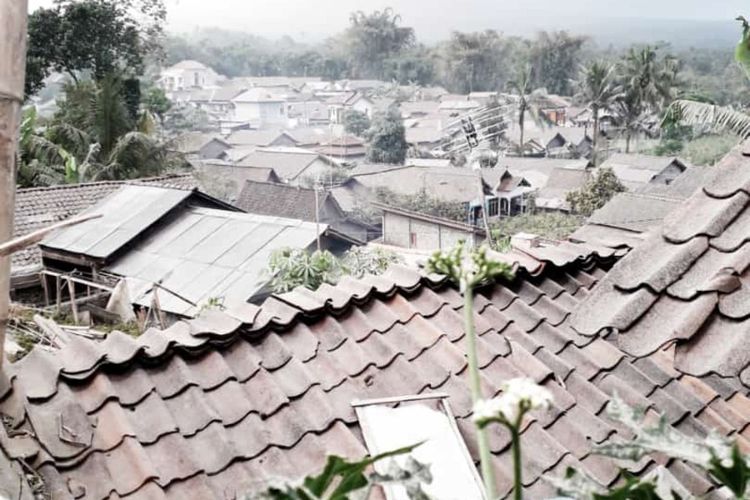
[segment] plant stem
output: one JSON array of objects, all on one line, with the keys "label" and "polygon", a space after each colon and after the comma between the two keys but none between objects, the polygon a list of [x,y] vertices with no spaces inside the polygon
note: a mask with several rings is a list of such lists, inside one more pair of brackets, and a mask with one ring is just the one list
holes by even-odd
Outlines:
[{"label": "plant stem", "polygon": [[[477,360],[476,341],[476,333],[474,325],[473,312],[473,291],[471,286],[464,286],[464,319],[467,338],[467,352],[469,373],[472,402],[475,403],[482,398],[480,384],[480,378]],[[495,490],[495,481],[488,439],[485,430],[477,426],[477,441],[480,458],[480,466],[485,488],[485,493],[488,500],[494,500],[497,496]]]},{"label": "plant stem", "polygon": [[520,434],[520,418],[519,423],[516,427],[508,427],[511,433],[512,443],[512,452],[514,475],[514,500],[522,500],[522,470],[521,457]]}]

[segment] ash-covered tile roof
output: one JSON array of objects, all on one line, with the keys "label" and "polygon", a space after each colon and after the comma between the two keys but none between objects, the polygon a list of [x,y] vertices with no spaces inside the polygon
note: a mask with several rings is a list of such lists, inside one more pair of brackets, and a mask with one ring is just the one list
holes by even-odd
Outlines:
[{"label": "ash-covered tile roof", "polygon": [[725,157],[714,169],[714,174],[706,184],[667,216],[662,227],[656,229],[613,269],[575,313],[572,326],[583,335],[595,335],[603,329],[617,329],[616,341],[620,348],[635,356],[646,356],[667,344],[674,344],[673,361],[677,370],[697,376],[716,375],[744,383],[743,393],[750,385],[750,244],[750,175],[750,142],[746,142]]},{"label": "ash-covered tile roof", "polygon": [[[191,174],[177,174],[129,181],[109,181],[20,189],[16,191],[14,226],[14,236],[22,236],[74,216],[92,206],[124,185],[128,184],[153,185],[178,189],[194,189],[199,187],[199,181]],[[41,263],[41,256],[37,245],[13,254],[12,265],[15,273],[37,268]]]},{"label": "ash-covered tile roof", "polygon": [[[197,319],[177,323],[165,331],[150,330],[137,339],[115,332],[100,344],[74,337],[57,354],[35,349],[20,362],[5,366],[8,377],[0,387],[0,411],[14,430],[30,433],[23,443],[33,466],[43,475],[54,498],[231,498],[262,487],[271,478],[296,478],[321,468],[328,452],[354,458],[366,455],[352,400],[435,392],[447,393],[462,435],[476,460],[462,321],[462,297],[439,277],[427,277],[397,266],[383,276],[344,280],[336,287],[324,285],[316,292],[302,289],[227,313],[209,309]],[[528,498],[544,498],[552,494],[542,475],[562,475],[567,467],[575,467],[609,486],[619,479],[621,465],[638,474],[663,464],[697,496],[714,489],[708,480],[683,463],[656,457],[633,464],[615,463],[591,453],[591,445],[612,438],[630,438],[628,432],[604,419],[603,411],[614,391],[630,403],[665,414],[670,422],[686,432],[704,434],[709,426],[737,437],[745,450],[750,408],[745,389],[735,381],[714,377],[696,378],[674,372],[667,354],[660,351],[636,362],[606,338],[581,336],[570,328],[570,311],[587,296],[610,264],[591,247],[570,244],[559,250],[552,248],[516,250],[545,269],[532,277],[522,269],[515,280],[486,287],[476,298],[475,320],[479,334],[479,359],[484,396],[496,394],[503,379],[528,376],[553,392],[556,402],[550,410],[533,415],[524,429],[524,484]],[[511,491],[512,475],[509,435],[495,425],[489,432],[499,491],[505,497]]]},{"label": "ash-covered tile roof", "polygon": [[716,173],[712,167],[690,167],[669,184],[650,184],[636,192],[627,192],[619,193],[600,209],[594,212],[585,225],[574,232],[571,238],[575,240],[601,244],[613,247],[627,247],[632,248],[643,240],[647,231],[660,227],[668,214],[681,206],[684,200],[688,198]]},{"label": "ash-covered tile roof", "polygon": [[[271,215],[314,222],[316,209],[315,190],[284,184],[252,181],[247,180],[234,205],[251,214]],[[319,193],[318,208],[322,208],[329,193]]]}]

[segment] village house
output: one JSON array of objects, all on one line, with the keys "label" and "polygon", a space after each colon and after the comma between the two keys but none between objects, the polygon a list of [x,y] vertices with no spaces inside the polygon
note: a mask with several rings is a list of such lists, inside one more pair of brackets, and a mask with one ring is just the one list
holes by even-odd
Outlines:
[{"label": "village house", "polygon": [[437,250],[449,250],[462,241],[466,242],[471,246],[479,246],[486,238],[484,230],[472,225],[434,216],[390,206],[373,203],[374,207],[382,211],[382,244],[403,248],[432,251]]},{"label": "village house", "polygon": [[264,130],[237,130],[228,135],[226,140],[233,148],[247,150],[252,150],[258,147],[272,147],[283,146],[294,147],[299,144],[296,138],[289,131],[276,129],[266,129]]},{"label": "village house", "polygon": [[312,189],[276,183],[262,182],[247,180],[234,205],[249,213],[253,214],[282,217],[310,222],[318,222],[326,224],[335,231],[344,235],[359,244],[363,244],[380,235],[380,229],[352,218],[346,214],[329,191],[320,189],[318,194]]},{"label": "village house", "polygon": [[307,149],[284,147],[272,147],[268,148],[258,148],[244,156],[233,164],[239,169],[248,168],[268,168],[273,169],[276,175],[282,182],[297,185],[304,183],[313,183],[318,180],[325,182],[332,169],[340,166],[338,162],[329,157]]},{"label": "village house", "polygon": [[364,141],[352,135],[345,135],[332,138],[332,139],[321,138],[321,142],[319,146],[314,149],[319,153],[334,159],[341,163],[353,163],[361,161],[365,159],[367,147]]},{"label": "village house", "polygon": [[272,92],[272,89],[258,88],[252,88],[234,97],[231,101],[234,106],[232,121],[236,123],[245,123],[254,128],[262,128],[272,126],[283,127],[288,125],[288,119],[286,101],[283,97]]},{"label": "village house", "polygon": [[535,205],[538,210],[549,212],[559,212],[568,213],[572,210],[567,198],[569,193],[579,189],[594,175],[591,170],[585,166],[582,169],[580,165],[573,165],[571,166],[560,166],[556,167],[552,170],[546,183],[538,192],[535,199]]},{"label": "village house", "polygon": [[183,154],[187,161],[212,159],[213,160],[226,158],[228,150],[233,146],[222,138],[214,134],[198,132],[188,132],[176,138],[172,141],[174,150]]},{"label": "village house", "polygon": [[166,69],[162,70],[158,83],[169,95],[169,93],[193,88],[205,88],[214,87],[223,79],[213,69],[197,61],[191,60],[184,60]]},{"label": "village house", "polygon": [[230,204],[235,203],[246,181],[281,183],[282,181],[271,167],[242,167],[231,161],[221,160],[202,160],[193,163],[197,177],[201,179],[206,192],[210,192],[214,196]]},{"label": "village house", "polygon": [[669,185],[688,168],[688,164],[679,158],[673,157],[654,156],[639,154],[627,154],[617,153],[610,156],[600,167],[611,169],[622,183],[631,191],[636,191],[647,189],[649,185]]}]

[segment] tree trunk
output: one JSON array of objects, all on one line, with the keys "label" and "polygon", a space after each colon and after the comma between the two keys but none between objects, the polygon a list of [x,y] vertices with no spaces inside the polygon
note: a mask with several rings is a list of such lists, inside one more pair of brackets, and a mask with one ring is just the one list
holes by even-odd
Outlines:
[{"label": "tree trunk", "polygon": [[[27,0],[1,0],[0,5],[0,244],[12,239],[15,195],[15,169],[18,132],[24,90],[27,13],[28,7]],[[4,345],[9,314],[10,296],[10,272],[11,256],[0,257],[0,368],[4,359]]]},{"label": "tree trunk", "polygon": [[628,128],[628,130],[626,130],[626,153],[630,153],[631,136],[631,132]]},{"label": "tree trunk", "polygon": [[598,107],[592,107],[593,123],[592,151],[592,162],[595,168],[597,165],[597,152],[599,133],[599,111]]}]

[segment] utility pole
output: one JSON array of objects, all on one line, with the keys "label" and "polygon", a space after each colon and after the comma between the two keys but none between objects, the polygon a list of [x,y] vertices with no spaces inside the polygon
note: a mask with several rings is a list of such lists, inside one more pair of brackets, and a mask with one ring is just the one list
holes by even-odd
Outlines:
[{"label": "utility pole", "polygon": [[[12,240],[15,199],[15,169],[18,132],[24,95],[28,4],[26,0],[1,0],[0,5],[0,244]],[[10,298],[10,273],[11,255],[0,256],[0,368],[4,360],[4,346],[9,316]]]},{"label": "utility pole", "polygon": [[321,250],[320,225],[320,217],[319,210],[320,206],[319,201],[319,196],[320,180],[318,175],[315,182],[313,190],[314,192],[315,212],[316,234],[317,249],[319,253]]}]

